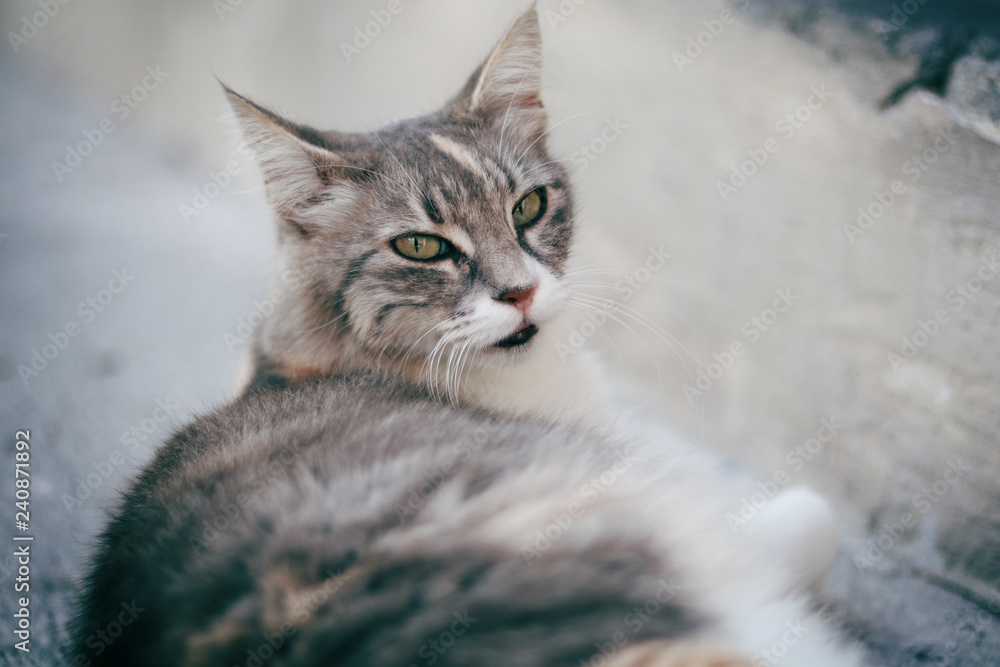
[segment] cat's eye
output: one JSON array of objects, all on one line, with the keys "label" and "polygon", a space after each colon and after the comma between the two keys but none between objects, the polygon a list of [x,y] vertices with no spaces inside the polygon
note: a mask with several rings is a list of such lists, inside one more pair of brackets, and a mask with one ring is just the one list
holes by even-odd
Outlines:
[{"label": "cat's eye", "polygon": [[512,212],[513,223],[516,227],[521,228],[531,224],[535,222],[544,214],[546,205],[544,188],[537,188],[522,198],[514,208]]},{"label": "cat's eye", "polygon": [[416,260],[427,261],[442,258],[449,253],[451,248],[447,241],[437,236],[421,234],[407,234],[393,240],[392,244],[396,251],[405,257]]}]

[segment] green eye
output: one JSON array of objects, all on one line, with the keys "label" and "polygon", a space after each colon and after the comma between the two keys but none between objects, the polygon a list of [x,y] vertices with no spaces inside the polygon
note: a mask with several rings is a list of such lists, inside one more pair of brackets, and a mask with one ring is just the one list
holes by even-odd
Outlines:
[{"label": "green eye", "polygon": [[449,251],[450,247],[446,241],[440,237],[422,234],[408,234],[397,238],[393,241],[393,245],[397,252],[408,258],[418,260],[432,260],[446,255]]},{"label": "green eye", "polygon": [[523,227],[536,221],[545,213],[545,200],[544,196],[545,192],[544,188],[538,188],[521,199],[512,211],[513,222],[516,227]]}]

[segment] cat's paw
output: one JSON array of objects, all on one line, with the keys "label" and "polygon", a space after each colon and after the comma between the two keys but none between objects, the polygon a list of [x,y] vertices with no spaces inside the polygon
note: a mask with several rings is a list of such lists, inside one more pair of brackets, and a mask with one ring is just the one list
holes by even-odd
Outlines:
[{"label": "cat's paw", "polygon": [[839,539],[837,523],[831,506],[823,497],[806,487],[794,487],[779,494],[764,506],[754,521],[752,531],[758,543],[764,550],[769,560],[784,564],[792,578],[792,588],[799,589],[820,588],[833,564],[839,548]]},{"label": "cat's paw", "polygon": [[681,641],[655,640],[629,647],[609,662],[607,667],[751,667],[751,660],[726,647],[721,647],[712,643],[680,640]]}]

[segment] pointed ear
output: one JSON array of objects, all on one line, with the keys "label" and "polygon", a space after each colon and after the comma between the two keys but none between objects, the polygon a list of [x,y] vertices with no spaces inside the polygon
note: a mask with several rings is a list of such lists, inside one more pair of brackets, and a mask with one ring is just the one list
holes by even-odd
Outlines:
[{"label": "pointed ear", "polygon": [[453,104],[464,111],[479,114],[499,114],[503,117],[510,112],[521,125],[526,123],[535,131],[544,131],[546,120],[541,100],[541,38],[537,12],[533,5],[517,18],[492,53],[483,64],[471,77]]},{"label": "pointed ear", "polygon": [[264,174],[268,198],[278,216],[287,221],[303,236],[308,236],[314,228],[310,223],[310,211],[322,198],[321,193],[329,188],[333,172],[345,163],[328,145],[319,132],[308,127],[295,124],[241,96],[222,84],[223,88],[239,122],[244,138],[255,154]]}]

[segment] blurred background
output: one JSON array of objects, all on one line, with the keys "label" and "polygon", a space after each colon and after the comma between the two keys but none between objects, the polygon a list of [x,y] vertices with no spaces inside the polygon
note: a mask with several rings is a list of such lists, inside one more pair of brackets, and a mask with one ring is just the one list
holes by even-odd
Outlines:
[{"label": "blurred background", "polygon": [[[668,419],[747,466],[766,489],[776,479],[812,485],[833,500],[845,529],[845,547],[829,584],[848,630],[871,647],[877,664],[1000,665],[1000,6],[994,1],[691,2],[540,0],[552,152],[573,161],[580,227],[576,263],[608,269],[591,293],[612,300],[596,323],[581,318],[569,354],[597,354]],[[241,144],[216,78],[297,121],[325,129],[362,130],[435,109],[461,86],[526,2],[378,0],[342,3],[233,0],[158,2],[7,0],[0,7],[5,44],[0,49],[0,403],[5,451],[13,452],[15,430],[31,428],[34,644],[31,655],[0,647],[7,664],[53,664],[84,560],[118,493],[173,427],[232,396],[247,335],[262,312],[274,236],[258,172]],[[11,586],[13,556],[0,554],[0,581]],[[12,602],[5,589],[2,605],[7,626]],[[13,501],[13,484],[3,484],[2,498]]]}]

